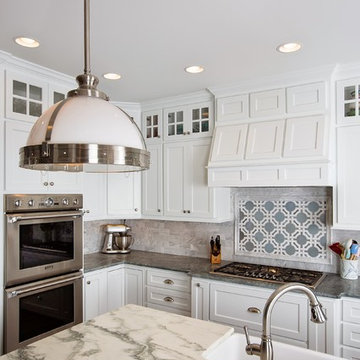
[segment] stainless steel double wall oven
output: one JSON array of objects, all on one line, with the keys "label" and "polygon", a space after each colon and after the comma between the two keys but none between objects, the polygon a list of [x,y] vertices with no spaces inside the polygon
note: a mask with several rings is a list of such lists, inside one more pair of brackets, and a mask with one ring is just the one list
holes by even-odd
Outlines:
[{"label": "stainless steel double wall oven", "polygon": [[15,195],[5,195],[6,228],[5,261],[5,312],[4,351],[8,352],[51,334],[81,322],[83,317],[82,301],[83,235],[83,226],[82,195],[77,194],[47,195]]}]

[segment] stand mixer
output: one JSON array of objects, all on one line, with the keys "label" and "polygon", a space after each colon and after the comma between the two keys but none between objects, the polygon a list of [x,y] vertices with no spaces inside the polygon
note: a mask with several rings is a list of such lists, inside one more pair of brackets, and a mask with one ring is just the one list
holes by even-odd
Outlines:
[{"label": "stand mixer", "polygon": [[130,227],[124,224],[117,224],[115,225],[109,224],[104,227],[105,232],[104,245],[103,243],[102,253],[111,254],[117,254],[115,253],[125,254],[131,252],[130,247],[133,242],[132,236],[126,233],[132,229]]}]

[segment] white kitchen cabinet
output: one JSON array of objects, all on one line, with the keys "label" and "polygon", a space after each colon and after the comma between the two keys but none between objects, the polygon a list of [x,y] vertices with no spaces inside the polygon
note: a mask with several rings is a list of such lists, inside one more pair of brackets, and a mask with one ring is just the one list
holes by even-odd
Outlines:
[{"label": "white kitchen cabinet", "polygon": [[147,146],[147,148],[150,153],[150,166],[149,170],[143,171],[142,174],[142,214],[146,215],[155,216],[163,215],[163,157],[162,144],[152,144]]},{"label": "white kitchen cabinet", "polygon": [[28,121],[33,122],[48,108],[48,84],[44,81],[38,78],[29,76],[25,73],[6,71],[6,118],[11,119]]},{"label": "white kitchen cabinet", "polygon": [[325,116],[309,116],[307,117],[299,117],[288,119],[286,121],[286,127],[284,141],[284,147],[283,154],[284,158],[311,157],[325,157],[325,143],[326,139],[325,126]]},{"label": "white kitchen cabinet", "polygon": [[108,308],[107,303],[107,271],[95,271],[85,274],[84,279],[84,320],[89,320],[97,316],[106,312]]},{"label": "white kitchen cabinet", "polygon": [[338,81],[336,89],[337,93],[337,123],[341,125],[356,124],[360,124],[360,78],[352,78],[342,81]]},{"label": "white kitchen cabinet", "polygon": [[188,137],[193,138],[211,136],[214,121],[213,116],[213,106],[212,102],[203,102],[205,103],[200,103],[188,105],[183,105],[171,108],[164,109],[164,126],[165,140],[183,140]]},{"label": "white kitchen cabinet", "polygon": [[184,220],[189,219],[214,219],[224,217],[229,217],[229,199],[227,189],[218,189],[215,191],[207,186],[207,173],[206,169],[210,143],[210,139],[201,139],[181,143],[177,142],[164,144],[164,215],[171,217],[182,217]]},{"label": "white kitchen cabinet", "polygon": [[274,159],[281,158],[283,141],[285,120],[276,120],[278,121],[263,122],[253,123],[249,124],[247,143],[245,155],[245,160]]},{"label": "white kitchen cabinet", "polygon": [[139,267],[130,266],[126,266],[124,274],[124,287],[125,305],[128,304],[143,305],[143,269]]},{"label": "white kitchen cabinet", "polygon": [[295,113],[308,112],[322,112],[325,107],[326,96],[325,89],[325,85],[322,81],[318,83],[307,84],[303,85],[290,87],[286,89],[286,105],[287,113],[291,114]]},{"label": "white kitchen cabinet", "polygon": [[162,115],[162,110],[160,109],[158,110],[143,112],[142,117],[142,132],[144,137],[147,144],[158,143],[162,141],[163,135],[162,124],[163,126]]},{"label": "white kitchen cabinet", "polygon": [[124,305],[125,301],[124,290],[124,286],[125,270],[123,266],[119,268],[112,269],[110,268],[107,272],[107,311],[112,311]]},{"label": "white kitchen cabinet", "polygon": [[89,211],[84,214],[84,221],[97,220],[107,218],[107,174],[91,173],[83,173],[83,207],[85,211]]},{"label": "white kitchen cabinet", "polygon": [[241,95],[231,96],[223,98],[218,98],[216,102],[216,121],[220,123],[227,121],[236,121],[249,118],[249,98],[248,94],[244,94],[246,95]]},{"label": "white kitchen cabinet", "polygon": [[261,92],[251,93],[250,96],[250,117],[254,118],[261,117],[277,116],[281,116],[285,114],[285,89],[277,89],[273,90],[269,90]]},{"label": "white kitchen cabinet", "polygon": [[191,301],[190,290],[190,278],[186,273],[155,269],[148,269],[146,272],[146,282],[145,286],[146,290],[146,306],[157,309],[182,315],[190,316]]},{"label": "white kitchen cabinet", "polygon": [[69,85],[59,84],[50,83],[49,86],[49,93],[48,97],[49,107],[56,103],[63,100],[67,97],[67,93],[75,88],[77,88],[77,84],[74,83],[71,87],[70,83]]},{"label": "white kitchen cabinet", "polygon": [[210,308],[209,310],[210,303],[209,305],[210,293],[210,282],[203,279],[196,278],[192,278],[191,287],[191,317],[198,319],[205,320],[209,320],[209,314]]},{"label": "white kitchen cabinet", "polygon": [[107,181],[107,212],[110,217],[125,217],[130,218],[140,217],[141,213],[141,173],[131,172],[133,173],[109,173]]},{"label": "white kitchen cabinet", "polygon": [[337,130],[337,189],[335,226],[339,228],[350,229],[354,230],[356,229],[360,230],[360,208],[354,199],[360,198],[360,189],[358,180],[360,176],[360,165],[354,159],[360,152],[360,126],[355,125],[353,126],[349,126],[339,127]]}]

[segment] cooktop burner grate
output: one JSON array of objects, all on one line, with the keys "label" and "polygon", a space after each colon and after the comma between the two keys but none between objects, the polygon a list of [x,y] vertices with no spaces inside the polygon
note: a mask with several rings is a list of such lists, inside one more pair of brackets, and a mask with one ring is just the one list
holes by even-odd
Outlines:
[{"label": "cooktop burner grate", "polygon": [[298,282],[313,288],[315,288],[326,275],[321,272],[317,271],[301,270],[297,269],[263,265],[233,262],[213,270],[210,273],[227,276],[251,279],[279,283]]}]

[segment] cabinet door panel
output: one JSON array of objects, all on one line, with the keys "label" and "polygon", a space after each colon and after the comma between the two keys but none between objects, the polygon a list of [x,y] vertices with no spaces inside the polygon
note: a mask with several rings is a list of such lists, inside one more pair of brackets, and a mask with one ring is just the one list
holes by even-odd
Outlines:
[{"label": "cabinet door panel", "polygon": [[185,173],[184,174],[185,154],[185,148],[182,143],[164,144],[164,175],[165,191],[164,189],[165,205],[164,214],[168,216],[177,216],[182,215],[185,210],[184,199]]},{"label": "cabinet door panel", "polygon": [[286,125],[284,149],[284,157],[293,157],[324,156],[325,120],[323,116],[313,116],[311,117],[306,117],[294,118],[286,120]]},{"label": "cabinet door panel", "polygon": [[108,304],[107,311],[112,311],[124,305],[124,269],[123,268],[119,269],[113,270],[108,271],[107,276],[107,284],[108,282],[107,294]]},{"label": "cabinet door panel", "polygon": [[24,169],[19,167],[19,149],[26,145],[27,138],[31,129],[32,125],[27,123],[23,123],[14,121],[5,121],[5,182],[4,186],[6,192],[46,192],[47,188],[42,186],[41,181],[41,173],[42,172]]},{"label": "cabinet door panel", "polygon": [[237,95],[239,96],[234,96],[223,98],[217,99],[217,121],[219,122],[226,121],[247,119],[249,116],[249,100],[248,95]]},{"label": "cabinet door panel", "polygon": [[160,141],[163,136],[162,131],[162,110],[156,110],[152,111],[144,112],[142,116],[142,129],[144,137],[145,138],[147,143],[156,143]]},{"label": "cabinet door panel", "polygon": [[186,178],[185,189],[186,189],[185,196],[185,209],[187,209],[192,217],[202,218],[211,217],[213,189],[209,188],[207,184],[207,171],[206,167],[208,163],[209,154],[210,140],[206,139],[202,140],[194,141],[188,144],[188,154],[185,163]]},{"label": "cabinet door panel", "polygon": [[225,161],[238,161],[243,160],[244,157],[246,138],[248,126],[247,124],[242,124],[244,125],[218,126],[215,129],[213,146],[211,154],[210,162]]},{"label": "cabinet door panel", "polygon": [[325,105],[325,88],[324,83],[315,83],[287,88],[287,113],[294,113],[312,111],[324,111]]},{"label": "cabinet door panel", "polygon": [[209,320],[209,290],[210,286],[208,282],[198,279],[193,279],[192,283],[191,304],[191,317],[198,319],[205,320]]},{"label": "cabinet door panel", "polygon": [[338,158],[337,161],[337,173],[338,179],[337,190],[338,194],[337,199],[337,221],[341,226],[357,228],[360,229],[360,208],[357,201],[353,201],[360,198],[360,188],[359,184],[360,172],[360,167],[357,161],[354,160],[354,156],[360,153],[360,126],[349,126],[347,127],[338,128],[337,145]]},{"label": "cabinet door panel", "polygon": [[149,145],[148,150],[150,153],[150,166],[149,170],[143,171],[142,174],[142,213],[145,215],[162,215],[163,211],[163,195],[162,172],[163,168],[162,163],[162,144],[156,145]]},{"label": "cabinet door panel", "polygon": [[85,310],[84,312],[86,321],[106,312],[107,310],[107,295],[106,291],[107,287],[107,282],[106,271],[93,274],[86,275],[84,279],[85,283],[84,290],[84,295],[85,305],[84,303]]},{"label": "cabinet door panel", "polygon": [[255,159],[266,159],[270,158],[272,159],[281,157],[282,147],[283,143],[284,123],[283,119],[278,121],[263,122],[251,124],[250,123],[249,128],[246,151],[246,159],[250,160]]},{"label": "cabinet door panel", "polygon": [[141,180],[140,178],[141,174],[137,173],[119,173],[115,174],[108,174],[108,192],[107,196],[108,204],[108,214],[112,216],[123,215],[140,215],[141,193]]},{"label": "cabinet door panel", "polygon": [[283,115],[285,112],[285,89],[279,89],[277,90],[272,90],[256,93],[250,94],[250,113],[251,117],[259,117],[279,115]]},{"label": "cabinet door panel", "polygon": [[138,269],[125,268],[125,304],[133,304],[143,306],[143,270]]}]

